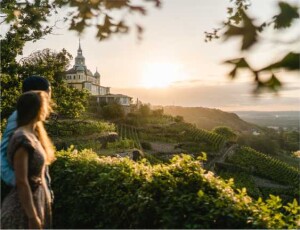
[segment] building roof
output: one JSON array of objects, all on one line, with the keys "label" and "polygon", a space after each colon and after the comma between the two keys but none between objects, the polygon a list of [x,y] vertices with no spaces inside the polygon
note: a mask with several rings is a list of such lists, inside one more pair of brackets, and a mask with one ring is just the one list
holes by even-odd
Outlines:
[{"label": "building roof", "polygon": [[97,72],[97,68],[95,74],[94,72],[94,77],[99,78],[100,78],[100,75],[98,71]]},{"label": "building roof", "polygon": [[113,98],[125,98],[123,97],[128,98],[133,98],[126,95],[120,94],[107,94],[105,95],[97,95],[97,97],[105,97],[110,98],[108,97]]},{"label": "building roof", "polygon": [[73,68],[72,68],[68,70],[67,69],[66,74],[75,74],[78,72]]}]

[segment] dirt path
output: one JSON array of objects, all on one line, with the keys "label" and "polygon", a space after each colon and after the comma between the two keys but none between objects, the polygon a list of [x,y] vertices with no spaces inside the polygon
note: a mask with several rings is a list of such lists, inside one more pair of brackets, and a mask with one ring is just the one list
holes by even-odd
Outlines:
[{"label": "dirt path", "polygon": [[173,143],[154,142],[150,142],[152,149],[151,153],[152,152],[169,153],[174,153],[183,152],[183,150],[181,149],[175,149],[176,143],[173,144]]},{"label": "dirt path", "polygon": [[236,149],[238,146],[239,145],[235,144],[229,147],[229,148],[225,150],[225,151],[224,153],[224,149],[221,150],[219,155],[215,157],[212,161],[209,162],[208,167],[209,170],[214,171],[214,166],[216,162],[223,163],[225,162],[226,158],[234,154]]}]

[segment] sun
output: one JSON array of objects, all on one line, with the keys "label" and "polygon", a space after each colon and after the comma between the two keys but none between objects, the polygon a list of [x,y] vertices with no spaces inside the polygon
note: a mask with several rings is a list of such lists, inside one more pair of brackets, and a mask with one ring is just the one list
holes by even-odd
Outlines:
[{"label": "sun", "polygon": [[141,83],[142,87],[149,88],[165,88],[169,86],[175,81],[181,80],[180,79],[180,69],[178,65],[177,64],[169,63],[146,63],[143,69]]}]

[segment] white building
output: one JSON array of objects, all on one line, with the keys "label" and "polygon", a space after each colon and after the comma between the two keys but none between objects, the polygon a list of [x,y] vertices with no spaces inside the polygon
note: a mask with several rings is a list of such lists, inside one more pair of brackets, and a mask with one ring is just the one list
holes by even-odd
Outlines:
[{"label": "white building", "polygon": [[116,102],[124,106],[130,106],[132,98],[128,96],[120,94],[110,94],[110,87],[101,86],[101,76],[96,69],[96,71],[94,74],[89,70],[85,64],[85,59],[82,53],[80,42],[79,43],[79,47],[77,51],[77,55],[75,59],[75,63],[72,68],[66,71],[64,79],[68,84],[70,86],[79,89],[79,90],[86,89],[91,93],[91,95],[97,98],[97,102],[99,103],[103,102],[110,103]]}]

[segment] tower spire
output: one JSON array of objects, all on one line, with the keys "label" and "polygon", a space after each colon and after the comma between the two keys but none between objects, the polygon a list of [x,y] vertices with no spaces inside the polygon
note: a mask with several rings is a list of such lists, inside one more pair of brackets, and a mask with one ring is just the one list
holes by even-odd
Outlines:
[{"label": "tower spire", "polygon": [[80,38],[79,39],[79,46],[78,51],[82,51],[81,47]]},{"label": "tower spire", "polygon": [[85,59],[83,55],[82,56],[82,51],[81,47],[80,38],[79,39],[79,46],[77,51],[77,55],[75,59],[75,66],[81,66],[85,67]]}]

